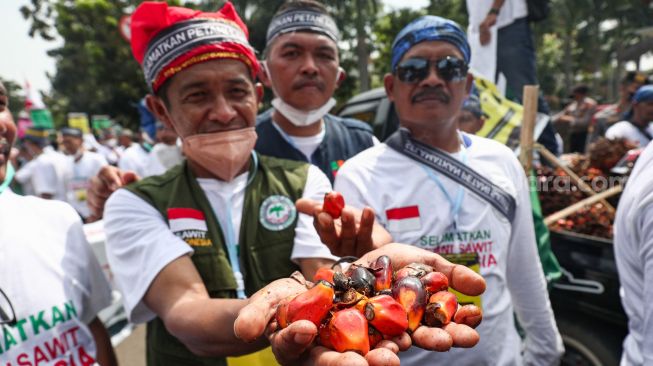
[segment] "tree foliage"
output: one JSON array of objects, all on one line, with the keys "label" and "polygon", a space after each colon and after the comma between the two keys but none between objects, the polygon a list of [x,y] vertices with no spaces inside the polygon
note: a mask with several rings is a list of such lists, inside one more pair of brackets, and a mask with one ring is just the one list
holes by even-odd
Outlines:
[{"label": "tree foliage", "polygon": [[8,100],[9,108],[11,111],[15,121],[17,121],[18,114],[23,107],[25,102],[25,99],[23,95],[23,88],[17,83],[7,79],[0,78],[0,80],[3,84],[7,90],[8,96]]},{"label": "tree foliage", "polygon": [[[42,4],[22,13],[28,15],[35,24],[48,24],[44,21],[38,21],[44,8],[52,8],[45,14],[53,14],[52,26],[63,40],[63,46],[48,51],[48,55],[54,58],[56,63],[56,73],[50,76],[53,91],[43,100],[52,112],[57,125],[62,125],[68,112],[85,112],[89,114],[108,114],[121,124],[133,128],[138,126],[138,113],[134,104],[146,94],[146,87],[140,67],[131,54],[129,43],[120,35],[118,26],[120,18],[129,11],[132,5],[129,1],[111,0],[60,0],[49,2],[45,6],[45,1],[33,0],[32,4]],[[39,35],[52,33],[50,29],[36,31]]]},{"label": "tree foliage", "polygon": [[[147,92],[140,68],[131,55],[129,44],[121,38],[117,29],[120,16],[131,12],[140,1],[136,0],[30,0],[29,4],[21,8],[21,12],[30,22],[30,35],[50,40],[58,34],[64,41],[64,45],[49,52],[56,60],[56,74],[50,75],[53,91],[45,98],[57,120],[62,121],[66,112],[78,111],[111,115],[124,124],[134,127],[137,120],[136,109],[132,106]],[[538,74],[543,91],[548,94],[564,95],[577,80],[587,82],[594,86],[594,92],[612,98],[628,60],[636,59],[651,48],[636,29],[653,25],[652,0],[551,0],[551,13],[545,21],[533,24],[536,45]],[[466,27],[468,17],[464,0],[431,0],[428,6],[419,10],[402,9],[386,13],[381,12],[381,0],[323,0],[334,16],[342,34],[341,49],[341,64],[349,76],[337,91],[335,96],[342,102],[363,89],[381,85],[382,75],[389,70],[391,44],[398,31],[410,21],[421,15],[432,14],[449,18]],[[232,0],[235,6],[249,27],[251,44],[259,51],[264,51],[267,27],[273,15],[285,0]],[[226,0],[171,0],[168,2],[211,11],[219,9]]]}]

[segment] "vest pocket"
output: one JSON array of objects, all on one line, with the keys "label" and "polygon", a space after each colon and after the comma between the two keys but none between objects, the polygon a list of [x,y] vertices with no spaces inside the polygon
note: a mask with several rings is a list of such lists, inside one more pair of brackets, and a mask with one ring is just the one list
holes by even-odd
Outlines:
[{"label": "vest pocket", "polygon": [[293,246],[293,238],[273,241],[251,248],[251,256],[253,260],[253,266],[259,278],[268,283],[277,279],[290,276],[289,275],[299,267],[290,260]]},{"label": "vest pocket", "polygon": [[228,291],[235,291],[237,287],[231,267],[229,262],[222,250],[218,251],[211,247],[209,248],[203,248],[195,251],[191,258],[201,277],[211,297],[229,297],[218,293]]}]

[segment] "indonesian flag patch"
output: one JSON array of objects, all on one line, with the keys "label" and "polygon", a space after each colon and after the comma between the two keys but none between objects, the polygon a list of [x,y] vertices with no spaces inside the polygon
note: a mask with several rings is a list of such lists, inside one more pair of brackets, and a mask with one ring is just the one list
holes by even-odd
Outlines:
[{"label": "indonesian flag patch", "polygon": [[392,232],[401,232],[419,230],[421,227],[420,215],[418,205],[413,206],[399,207],[386,210],[387,224],[387,229]]},{"label": "indonesian flag patch", "polygon": [[169,208],[167,211],[170,230],[173,232],[177,232],[189,230],[207,231],[207,228],[205,216],[201,211],[189,208]]}]

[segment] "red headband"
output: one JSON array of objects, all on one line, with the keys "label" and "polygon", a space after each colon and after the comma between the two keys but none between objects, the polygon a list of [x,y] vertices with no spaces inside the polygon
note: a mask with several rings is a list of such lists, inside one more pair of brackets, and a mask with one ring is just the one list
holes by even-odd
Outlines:
[{"label": "red headband", "polygon": [[132,51],[137,61],[142,65],[146,80],[152,92],[156,92],[164,82],[178,72],[195,64],[216,59],[235,59],[244,62],[250,70],[253,78],[258,72],[259,65],[253,49],[248,42],[248,30],[236,12],[232,4],[228,1],[219,12],[208,13],[181,7],[172,7],[163,2],[143,2],[131,16],[131,39]]}]

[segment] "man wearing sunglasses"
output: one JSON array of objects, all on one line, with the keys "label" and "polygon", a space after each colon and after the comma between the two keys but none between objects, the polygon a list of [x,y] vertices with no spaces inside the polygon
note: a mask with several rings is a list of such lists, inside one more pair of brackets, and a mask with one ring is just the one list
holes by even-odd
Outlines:
[{"label": "man wearing sunglasses", "polygon": [[[448,256],[451,260],[473,265],[488,282],[487,290],[480,299],[469,299],[483,309],[484,319],[478,330],[482,339],[474,349],[453,349],[445,354],[434,354],[415,348],[401,354],[402,365],[449,364],[478,365],[482,364],[503,365],[521,364],[550,365],[557,363],[563,351],[562,342],[555,323],[536,246],[527,181],[523,170],[511,151],[500,143],[458,131],[456,118],[474,80],[468,73],[470,51],[466,36],[455,22],[435,16],[424,16],[412,22],[399,33],[392,46],[391,72],[385,76],[384,83],[389,99],[394,102],[400,121],[400,130],[383,143],[367,150],[347,161],[340,170],[335,182],[335,189],[343,194],[347,203],[356,207],[370,206],[376,213],[376,218],[392,236],[393,241],[407,243]],[[325,244],[334,242],[324,239],[338,235],[333,226],[323,225],[322,214],[315,223]],[[515,326],[514,312],[526,332],[524,347]],[[340,236],[352,229],[343,227]],[[338,255],[348,255],[341,250]]]}]

